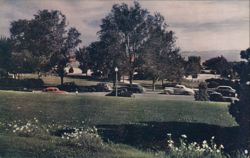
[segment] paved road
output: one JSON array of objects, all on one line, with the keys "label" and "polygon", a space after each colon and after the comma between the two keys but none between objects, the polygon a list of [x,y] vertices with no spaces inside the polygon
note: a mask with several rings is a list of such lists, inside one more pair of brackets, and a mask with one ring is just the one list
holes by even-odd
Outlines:
[{"label": "paved road", "polygon": [[139,94],[135,94],[135,98],[151,99],[164,100],[177,100],[192,101],[194,100],[194,96],[182,95],[171,95],[161,94],[154,92],[146,92],[148,93]]},{"label": "paved road", "polygon": [[[182,95],[171,95],[161,94],[158,92],[147,92],[145,93],[134,93],[135,97],[136,98],[149,99],[166,100],[179,100],[188,101],[192,101],[194,100],[194,96]],[[77,95],[82,95],[99,96],[104,96],[108,93],[106,92],[91,92],[87,93],[80,93]]]}]

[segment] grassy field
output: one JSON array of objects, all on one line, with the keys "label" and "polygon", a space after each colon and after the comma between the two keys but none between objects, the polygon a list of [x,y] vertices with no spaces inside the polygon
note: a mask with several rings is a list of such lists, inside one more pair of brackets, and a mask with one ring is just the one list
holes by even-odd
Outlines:
[{"label": "grassy field", "polygon": [[[104,140],[109,140],[113,142],[99,152],[90,152],[89,150],[69,147],[58,142],[56,136],[36,137],[21,137],[4,130],[4,127],[0,125],[1,130],[0,135],[0,157],[50,157],[54,156],[61,157],[77,157],[81,154],[81,157],[127,157],[141,158],[156,157],[154,152],[147,152],[135,148],[151,148],[155,144],[165,144],[166,133],[173,133],[179,136],[184,133],[193,138],[199,133],[203,136],[207,131],[209,134],[202,137],[198,136],[200,140],[217,133],[221,133],[220,128],[232,128],[237,125],[234,120],[228,112],[228,104],[224,103],[176,101],[148,100],[133,98],[99,97],[79,95],[62,94],[31,93],[8,91],[0,91],[0,122],[3,123],[17,121],[26,122],[34,118],[38,118],[40,126],[53,124],[70,127],[81,127],[85,125],[91,126],[94,125],[98,128],[98,132],[102,136]],[[157,157],[165,157],[163,153],[159,152]],[[128,144],[126,145],[118,145],[120,144]]]},{"label": "grassy field", "polygon": [[224,126],[234,126],[235,124],[234,120],[228,112],[228,103],[202,102],[173,101],[149,100],[145,100],[133,98],[100,97],[69,94],[56,94],[36,93],[12,92],[0,91],[0,114],[1,120],[5,119],[6,120],[29,119],[36,117],[44,123],[54,120],[56,122],[62,122],[66,123],[66,121],[71,120],[72,122],[83,121],[87,123],[96,125],[101,124],[126,124],[144,122],[169,122],[173,121],[180,122],[188,122],[203,123]]}]

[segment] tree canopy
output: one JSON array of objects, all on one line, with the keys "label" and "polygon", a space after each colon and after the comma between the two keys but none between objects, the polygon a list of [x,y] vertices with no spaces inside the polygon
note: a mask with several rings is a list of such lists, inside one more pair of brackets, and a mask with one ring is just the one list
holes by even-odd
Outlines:
[{"label": "tree canopy", "polygon": [[[83,59],[83,56],[89,58],[89,66],[94,71],[101,71],[104,76],[112,76],[115,67],[119,67],[119,73],[123,75],[128,75],[130,80],[130,84],[132,84],[133,76],[135,71],[146,71],[153,76],[157,76],[152,73],[160,73],[160,75],[167,74],[163,77],[175,76],[179,73],[181,77],[180,69],[182,69],[181,63],[178,61],[182,60],[181,56],[178,54],[179,50],[175,45],[175,40],[176,38],[173,31],[167,31],[167,25],[164,18],[158,13],[151,15],[147,10],[142,8],[138,2],[134,2],[134,5],[130,6],[130,7],[125,3],[113,5],[111,12],[102,20],[101,28],[98,33],[99,37],[99,41],[93,43],[82,52],[79,58]],[[165,72],[155,72],[164,69]],[[172,69],[168,68],[172,66]]]},{"label": "tree canopy", "polygon": [[205,61],[203,64],[205,66],[211,69],[216,71],[217,73],[223,75],[221,76],[227,77],[231,74],[232,64],[230,64],[224,56],[218,56],[220,57],[215,57]]},{"label": "tree canopy", "polygon": [[242,59],[246,59],[247,61],[242,67],[242,69],[240,77],[240,101],[235,103],[230,106],[230,113],[235,117],[238,124],[240,125],[239,136],[237,140],[240,147],[247,147],[249,151],[250,149],[250,132],[249,134],[250,128],[250,96],[249,98],[250,90],[250,48],[247,49],[240,52],[241,56]]},{"label": "tree canopy", "polygon": [[192,77],[197,77],[197,74],[199,74],[201,69],[201,58],[198,56],[190,56],[189,55],[188,60],[185,65],[185,75],[187,76],[192,75]]},{"label": "tree canopy", "polygon": [[69,28],[66,23],[66,16],[57,10],[41,10],[36,14],[35,14],[33,19],[29,20],[23,19],[11,22],[11,29],[10,27],[11,38],[13,42],[13,51],[20,57],[18,54],[23,54],[28,53],[32,58],[34,62],[32,66],[36,71],[49,71],[51,68],[56,66],[58,69],[58,73],[62,78],[64,74],[64,68],[66,65],[67,59],[71,51],[74,50],[81,41],[79,38],[81,34],[74,28]]}]

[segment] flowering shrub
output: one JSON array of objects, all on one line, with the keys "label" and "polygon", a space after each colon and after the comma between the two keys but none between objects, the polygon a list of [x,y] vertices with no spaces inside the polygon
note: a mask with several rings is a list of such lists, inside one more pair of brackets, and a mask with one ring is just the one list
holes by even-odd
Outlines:
[{"label": "flowering shrub", "polygon": [[224,149],[223,145],[219,145],[219,146],[214,143],[214,137],[211,138],[210,142],[208,142],[205,140],[200,144],[196,142],[188,143],[187,142],[187,137],[186,135],[182,135],[180,139],[180,145],[178,145],[172,140],[171,135],[172,134],[168,134],[167,149],[167,154],[170,154],[172,158],[173,157],[183,157],[181,158],[190,157],[196,157],[209,158],[213,157],[218,158],[224,158],[225,156],[223,153],[223,149]]},{"label": "flowering shrub", "polygon": [[11,131],[13,133],[17,134],[19,136],[30,137],[35,136],[39,136],[46,135],[48,132],[48,130],[44,129],[46,128],[38,124],[39,120],[35,118],[32,120],[27,121],[27,123],[24,123],[19,120],[20,121],[13,121],[12,123],[8,123],[7,126],[7,130]]},{"label": "flowering shrub", "polygon": [[73,132],[69,133],[63,133],[61,137],[64,141],[62,142],[66,145],[83,148],[93,151],[93,150],[95,151],[100,149],[104,147],[104,144],[102,138],[98,135],[97,128],[94,127],[92,128],[89,127],[85,129],[80,129],[74,128]]}]

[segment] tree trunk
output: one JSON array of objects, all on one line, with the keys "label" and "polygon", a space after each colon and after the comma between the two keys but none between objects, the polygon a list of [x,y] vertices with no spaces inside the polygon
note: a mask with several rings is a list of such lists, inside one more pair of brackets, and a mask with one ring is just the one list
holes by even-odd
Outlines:
[{"label": "tree trunk", "polygon": [[160,80],[162,81],[162,88],[164,88],[164,79]]},{"label": "tree trunk", "polygon": [[154,79],[153,77],[152,90],[155,91],[156,87],[156,82],[158,81],[159,77],[155,77]]},{"label": "tree trunk", "polygon": [[64,75],[62,75],[60,76],[61,84],[62,86],[64,82]]},{"label": "tree trunk", "polygon": [[129,82],[131,86],[133,83],[133,71],[130,71],[129,74]]},{"label": "tree trunk", "polygon": [[155,80],[153,78],[152,86],[152,90],[155,91]]}]

